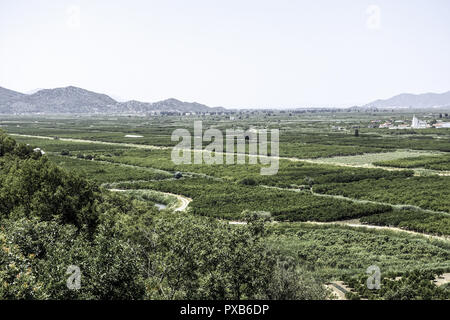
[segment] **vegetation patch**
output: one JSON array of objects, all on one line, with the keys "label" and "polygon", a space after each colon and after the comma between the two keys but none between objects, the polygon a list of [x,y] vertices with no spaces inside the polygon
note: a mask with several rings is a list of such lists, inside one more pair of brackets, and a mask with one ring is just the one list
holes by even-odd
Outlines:
[{"label": "vegetation patch", "polygon": [[395,210],[374,215],[362,217],[360,221],[367,224],[385,226],[392,226],[414,231],[431,234],[450,236],[450,215],[426,212],[418,210],[405,210]]},{"label": "vegetation patch", "polygon": [[438,211],[450,212],[450,180],[448,177],[434,176],[422,177],[409,177],[405,179],[399,178],[388,179],[384,178],[378,179],[367,179],[349,183],[331,184],[318,185],[313,187],[314,192],[335,195],[341,195],[346,197],[383,202],[394,204],[404,204],[417,206],[424,209],[428,209]]},{"label": "vegetation patch", "polygon": [[424,155],[416,157],[405,158],[393,160],[375,162],[374,164],[380,166],[392,167],[405,168],[422,168],[436,170],[442,170],[446,171],[450,170],[450,154],[443,154],[445,155],[424,156]]}]

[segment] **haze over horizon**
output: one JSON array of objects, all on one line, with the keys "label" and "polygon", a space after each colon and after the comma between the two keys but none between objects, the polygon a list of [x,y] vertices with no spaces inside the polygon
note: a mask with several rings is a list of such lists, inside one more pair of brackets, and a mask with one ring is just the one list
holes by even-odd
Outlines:
[{"label": "haze over horizon", "polygon": [[221,106],[229,108],[328,106],[345,107],[364,104],[377,99],[383,99],[403,93],[447,92],[450,88],[450,20],[450,2],[444,0],[420,1],[314,1],[236,1],[216,2],[196,0],[187,2],[177,1],[130,1],[126,2],[100,1],[35,1],[31,3],[20,0],[0,3],[0,86],[26,93],[38,88],[49,88],[75,86],[109,95],[115,99],[148,101],[152,102],[172,97],[184,101],[196,101],[211,106]]}]

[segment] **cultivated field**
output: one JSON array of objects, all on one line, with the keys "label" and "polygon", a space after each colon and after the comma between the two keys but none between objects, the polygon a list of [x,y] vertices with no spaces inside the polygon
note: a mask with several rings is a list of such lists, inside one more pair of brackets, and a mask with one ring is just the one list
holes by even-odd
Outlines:
[{"label": "cultivated field", "polygon": [[[247,230],[250,216],[265,220],[259,241],[278,255],[293,270],[318,286],[338,282],[349,288],[346,298],[391,299],[450,299],[449,284],[435,285],[433,279],[450,271],[450,180],[449,172],[450,129],[431,129],[399,132],[395,130],[370,129],[366,126],[374,119],[403,119],[410,114],[305,113],[299,114],[258,112],[250,115],[239,116],[231,122],[227,116],[89,117],[69,117],[11,116],[0,119],[1,129],[18,142],[41,148],[49,161],[93,183],[105,197],[125,198],[121,215],[109,222],[120,236],[137,242],[136,248],[142,249],[144,238],[140,232],[148,219],[169,233],[185,232],[191,236],[210,228],[224,236]],[[192,132],[194,120],[203,120],[203,129],[252,128],[280,128],[280,158],[278,174],[271,176],[260,176],[261,164],[174,164],[171,160],[171,151],[176,142],[170,140],[174,129],[184,128]],[[380,268],[382,276],[382,289],[375,291],[365,288],[366,269],[374,264]],[[165,289],[156,293],[152,291],[145,293],[150,297],[165,297],[163,292],[175,286],[171,281],[161,284]],[[201,294],[190,296],[184,295],[189,286],[176,284],[185,289],[174,292],[174,298],[202,298]],[[4,161],[0,171],[6,176],[14,170]],[[10,211],[19,216],[29,209],[23,208]],[[139,206],[128,215],[125,206]],[[100,223],[107,223],[113,214],[109,213]],[[6,188],[12,177],[7,177],[1,188]],[[172,245],[167,242],[160,245],[170,251]],[[322,298],[330,294],[325,293],[308,298]],[[242,294],[236,298],[248,298],[253,296]],[[182,237],[173,241],[190,241]],[[214,222],[213,227],[202,227]],[[104,207],[115,206],[107,202]]]}]

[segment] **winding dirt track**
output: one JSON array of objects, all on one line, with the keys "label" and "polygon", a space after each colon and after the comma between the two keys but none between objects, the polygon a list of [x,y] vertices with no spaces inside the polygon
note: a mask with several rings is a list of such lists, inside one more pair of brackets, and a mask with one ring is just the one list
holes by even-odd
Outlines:
[{"label": "winding dirt track", "polygon": [[[186,211],[188,206],[192,201],[193,200],[184,196],[175,194],[157,191],[158,190],[144,189],[147,190],[153,191],[157,193],[166,195],[176,197],[178,201],[178,207],[177,205],[173,210],[177,212]],[[126,189],[125,189],[108,189],[109,191],[114,192],[127,192],[136,191],[131,189],[130,190]]]},{"label": "winding dirt track", "polygon": [[179,195],[167,193],[165,194],[171,195],[177,197],[177,198],[181,203],[182,204],[173,211],[186,211],[187,208],[189,204],[192,200],[192,199]]},{"label": "winding dirt track", "polygon": [[432,235],[413,231],[403,229],[395,227],[385,226],[379,226],[375,225],[363,224],[352,223],[345,221],[323,222],[312,221],[308,221],[303,223],[319,225],[340,225],[357,228],[361,228],[381,230],[389,230],[391,231],[407,233],[424,237],[429,238],[435,239],[443,241],[450,241],[450,237]]}]

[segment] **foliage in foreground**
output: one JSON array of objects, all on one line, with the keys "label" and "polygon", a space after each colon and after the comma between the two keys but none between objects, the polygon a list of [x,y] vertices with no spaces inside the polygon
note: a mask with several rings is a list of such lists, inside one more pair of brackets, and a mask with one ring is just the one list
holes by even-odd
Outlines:
[{"label": "foliage in foreground", "polygon": [[[2,200],[0,210],[0,299],[282,299],[324,299],[328,294],[318,280],[300,273],[296,265],[289,264],[279,253],[269,248],[264,241],[265,231],[264,221],[254,215],[247,215],[248,226],[233,226],[214,220],[182,213],[164,212],[160,213],[150,204],[119,195],[102,192],[96,185],[54,165],[45,157],[37,156],[29,147],[18,157],[14,141],[0,134],[0,140],[6,143],[1,147],[0,168],[0,196]],[[66,284],[70,275],[66,274],[69,266],[77,266],[81,272],[81,287],[77,290],[70,290]]]},{"label": "foliage in foreground", "polygon": [[367,274],[362,274],[357,277],[345,277],[345,281],[350,287],[356,291],[347,293],[347,298],[352,299],[359,299],[363,298],[368,299],[405,300],[446,300],[450,299],[450,290],[444,286],[438,287],[433,281],[439,272],[416,270],[411,272],[407,272],[403,274],[381,274],[380,290],[369,290],[366,284],[367,278]]},{"label": "foliage in foreground", "polygon": [[[144,212],[137,212],[132,215],[110,209],[91,240],[72,225],[63,225],[53,221],[43,221],[23,219],[3,221],[0,236],[1,245],[0,258],[0,299],[7,299],[298,299],[324,299],[327,295],[321,284],[311,276],[306,276],[293,265],[286,262],[273,251],[268,249],[262,239],[264,225],[256,220],[247,227],[231,227],[218,222],[183,214],[149,215]],[[66,271],[69,265],[77,265],[81,271],[81,289],[69,290],[66,286],[67,276]]]}]

